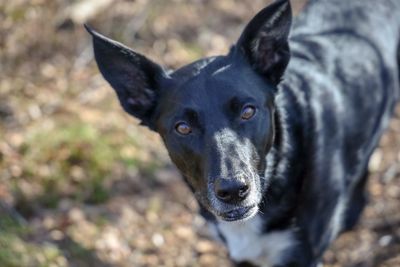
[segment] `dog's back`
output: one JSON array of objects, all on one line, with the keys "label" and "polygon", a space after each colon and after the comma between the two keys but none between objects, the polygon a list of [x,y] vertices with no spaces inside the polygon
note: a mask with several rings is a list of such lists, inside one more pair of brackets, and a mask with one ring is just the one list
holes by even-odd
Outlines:
[{"label": "dog's back", "polygon": [[[343,130],[352,146],[360,146],[358,153],[369,155],[376,144],[382,131],[387,124],[393,109],[400,96],[399,81],[400,23],[400,0],[383,0],[379,1],[365,0],[354,0],[350,1],[336,0],[311,0],[305,11],[301,14],[294,25],[292,33],[292,68],[288,68],[289,77],[300,76],[304,79],[311,79],[309,93],[311,107],[317,115],[325,103],[336,110],[337,119],[346,123]],[[332,129],[332,121],[324,119],[331,125],[324,129]],[[290,75],[291,70],[295,70],[300,75]],[[349,157],[349,163],[354,161]],[[360,157],[355,154],[351,157]]]},{"label": "dog's back", "polygon": [[[383,0],[378,2],[370,0],[315,0],[310,2],[295,21],[290,42],[292,57],[282,85],[281,99],[293,99],[288,103],[284,103],[288,119],[291,123],[298,124],[301,130],[305,147],[312,148],[313,155],[307,155],[311,160],[302,201],[303,205],[299,217],[303,219],[311,237],[309,242],[314,244],[314,252],[318,254],[324,250],[326,245],[341,231],[353,225],[362,209],[364,201],[363,191],[369,158],[388,122],[400,94],[399,79],[400,0]],[[308,219],[315,213],[322,215],[312,222]],[[317,204],[315,199],[321,199]]]}]

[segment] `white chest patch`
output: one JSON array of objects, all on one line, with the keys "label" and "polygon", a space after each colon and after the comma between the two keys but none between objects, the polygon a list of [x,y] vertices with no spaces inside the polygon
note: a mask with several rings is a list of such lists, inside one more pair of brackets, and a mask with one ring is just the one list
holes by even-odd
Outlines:
[{"label": "white chest patch", "polygon": [[247,261],[262,267],[268,267],[285,262],[285,253],[296,245],[296,241],[292,230],[276,231],[264,234],[262,234],[262,220],[257,216],[243,222],[231,222],[219,221],[218,228],[225,238],[230,256],[236,262]]}]

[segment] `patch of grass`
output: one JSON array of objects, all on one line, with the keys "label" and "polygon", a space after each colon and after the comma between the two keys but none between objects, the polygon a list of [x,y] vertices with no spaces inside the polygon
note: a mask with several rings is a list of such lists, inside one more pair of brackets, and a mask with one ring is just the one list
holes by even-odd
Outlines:
[{"label": "patch of grass", "polygon": [[[130,169],[139,168],[141,156],[134,153],[121,153],[122,148],[136,147],[133,138],[127,135],[121,137],[117,132],[102,132],[89,124],[83,122],[70,125],[60,125],[51,130],[38,132],[27,138],[20,152],[24,158],[22,179],[15,180],[14,191],[22,198],[34,198],[41,205],[48,208],[55,208],[61,198],[65,197],[93,204],[105,202],[109,197],[109,190],[106,180],[112,177],[116,164],[121,164]],[[26,192],[22,189],[21,180],[36,185],[37,192]]]},{"label": "patch of grass", "polygon": [[95,129],[89,125],[81,124],[74,124],[52,130],[51,132],[41,132],[36,134],[26,141],[24,150],[25,166],[24,170],[29,179],[39,183],[43,190],[42,195],[39,200],[42,204],[48,207],[52,207],[57,206],[58,195],[68,195],[74,198],[86,200],[91,199],[98,201],[106,199],[102,185],[104,179],[110,171],[113,163],[116,158],[116,154]]},{"label": "patch of grass", "polygon": [[26,237],[32,232],[27,226],[23,225],[3,211],[0,220],[0,266],[5,267],[62,267],[67,266],[66,260],[57,247],[52,244],[47,243],[41,244],[35,244],[26,240]]},{"label": "patch of grass", "polygon": [[41,244],[36,244],[27,242],[14,233],[0,231],[0,263],[2,267],[62,267],[67,266],[66,260],[57,247],[49,243]]},{"label": "patch of grass", "polygon": [[97,204],[105,202],[109,197],[109,193],[107,189],[101,184],[101,181],[97,182],[92,183],[91,188],[91,192],[89,196],[87,197],[86,202],[92,204]]}]

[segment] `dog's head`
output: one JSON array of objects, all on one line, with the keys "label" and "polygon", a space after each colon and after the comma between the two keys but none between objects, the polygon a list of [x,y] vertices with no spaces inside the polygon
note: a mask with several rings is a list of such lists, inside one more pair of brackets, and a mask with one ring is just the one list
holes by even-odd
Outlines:
[{"label": "dog's head", "polygon": [[223,220],[233,221],[245,219],[257,213],[262,196],[268,185],[264,177],[266,156],[270,150],[274,137],[274,97],[278,86],[289,60],[288,36],[291,23],[291,10],[289,1],[283,0],[276,2],[259,12],[247,26],[238,41],[232,48],[228,55],[202,59],[170,73],[165,72],[162,67],[128,48],[95,32],[88,28],[93,37],[95,57],[102,74],[115,90],[121,104],[125,111],[141,120],[142,124],[159,133],[162,138],[173,161],[182,173],[199,202],[204,208]]}]

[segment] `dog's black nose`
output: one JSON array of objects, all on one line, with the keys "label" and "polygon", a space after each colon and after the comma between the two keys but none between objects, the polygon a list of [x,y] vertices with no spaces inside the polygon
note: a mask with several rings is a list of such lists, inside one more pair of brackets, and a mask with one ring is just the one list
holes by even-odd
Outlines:
[{"label": "dog's black nose", "polygon": [[246,198],[250,191],[250,187],[246,183],[236,179],[229,179],[219,178],[215,180],[214,187],[214,191],[218,199],[226,203],[232,204],[237,203],[245,199]]}]

